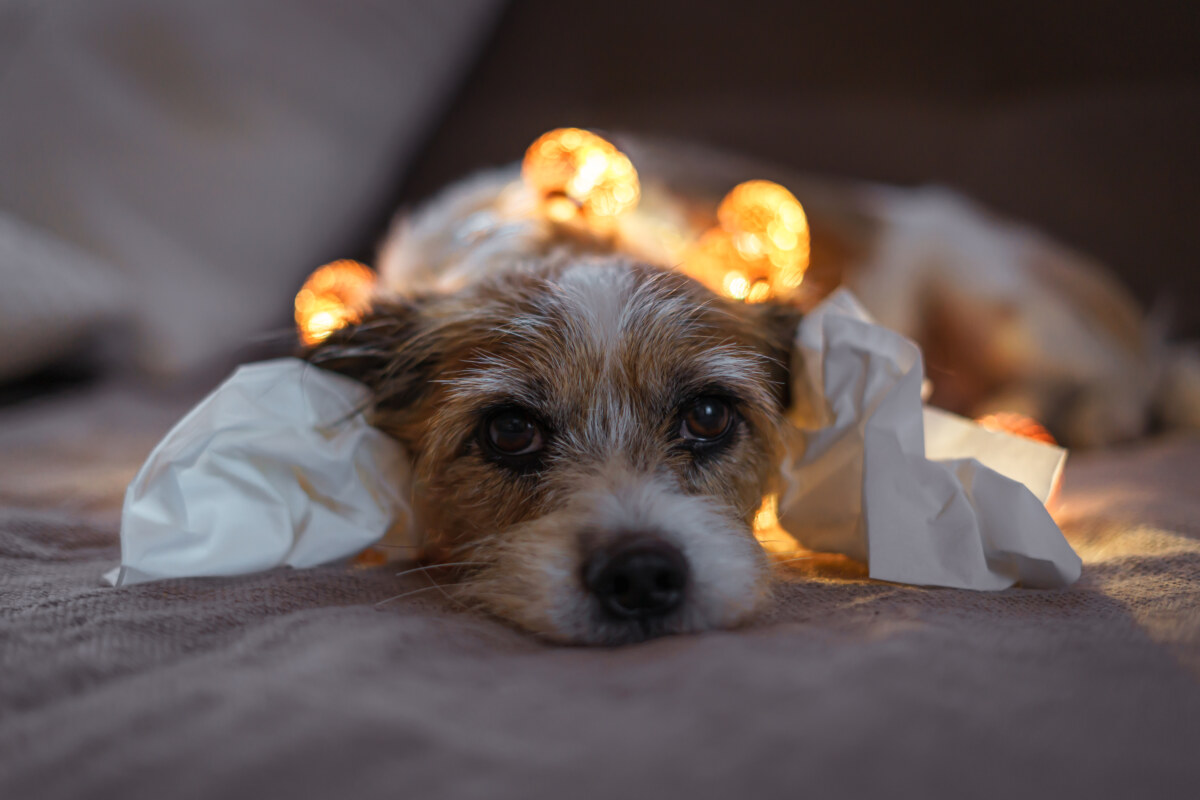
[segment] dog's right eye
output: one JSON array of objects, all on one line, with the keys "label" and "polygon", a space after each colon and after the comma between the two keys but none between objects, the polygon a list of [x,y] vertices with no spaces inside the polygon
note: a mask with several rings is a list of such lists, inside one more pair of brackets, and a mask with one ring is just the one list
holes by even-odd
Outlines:
[{"label": "dog's right eye", "polygon": [[544,438],[538,425],[530,416],[518,410],[504,410],[494,414],[487,420],[484,430],[487,443],[494,452],[502,456],[521,456],[533,454],[541,450],[544,444]]},{"label": "dog's right eye", "polygon": [[731,429],[734,417],[732,408],[726,401],[715,397],[704,397],[695,401],[684,411],[680,433],[684,439],[705,443],[715,442],[723,438]]}]

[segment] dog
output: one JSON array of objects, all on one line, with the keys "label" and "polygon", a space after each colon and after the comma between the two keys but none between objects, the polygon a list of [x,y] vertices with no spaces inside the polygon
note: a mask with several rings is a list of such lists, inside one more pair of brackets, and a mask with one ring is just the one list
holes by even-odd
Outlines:
[{"label": "dog", "polygon": [[[304,353],[312,363],[357,378],[372,391],[371,420],[405,446],[413,460],[424,560],[460,570],[451,594],[554,641],[617,645],[661,635],[737,625],[753,618],[770,598],[774,572],[752,528],[763,498],[772,494],[791,403],[792,340],[801,315],[837,285],[850,285],[885,323],[921,341],[934,367],[934,401],[968,414],[998,403],[1044,418],[1078,442],[1102,443],[1142,432],[1160,367],[1152,337],[1127,299],[1071,253],[1027,231],[999,224],[952,194],[859,187],[851,192],[811,186],[802,195],[812,220],[814,267],[798,294],[755,305],[728,300],[668,266],[670,256],[631,228],[622,239],[591,235],[531,213],[514,169],[487,172],[453,186],[395,225],[380,254],[381,289],[369,313]],[[695,208],[651,188],[642,197],[659,218],[696,219]]]},{"label": "dog", "polygon": [[360,322],[340,330],[307,354],[312,363],[355,377],[373,391],[372,422],[404,445],[413,459],[419,518],[430,558],[467,566],[454,594],[552,640],[616,645],[658,635],[733,626],[750,618],[771,593],[769,562],[752,532],[753,519],[773,483],[787,406],[790,345],[800,311],[786,303],[744,304],[722,298],[678,272],[614,256],[559,253],[500,268],[454,292],[432,292],[378,302]]}]

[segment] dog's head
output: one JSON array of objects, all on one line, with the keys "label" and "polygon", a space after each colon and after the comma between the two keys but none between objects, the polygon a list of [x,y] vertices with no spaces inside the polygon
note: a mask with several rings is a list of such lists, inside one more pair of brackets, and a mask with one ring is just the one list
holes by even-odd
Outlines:
[{"label": "dog's head", "polygon": [[501,273],[454,293],[378,303],[360,324],[343,329],[308,353],[313,363],[359,378],[374,392],[373,422],[399,440],[413,456],[419,514],[429,548],[447,561],[468,563],[454,590],[501,616],[556,640],[615,644],[655,635],[733,625],[751,615],[770,590],[765,556],[752,534],[752,520],[771,484],[787,397],[787,367],[798,311],[778,304],[745,305],[722,299],[680,274],[610,258],[551,260]]}]

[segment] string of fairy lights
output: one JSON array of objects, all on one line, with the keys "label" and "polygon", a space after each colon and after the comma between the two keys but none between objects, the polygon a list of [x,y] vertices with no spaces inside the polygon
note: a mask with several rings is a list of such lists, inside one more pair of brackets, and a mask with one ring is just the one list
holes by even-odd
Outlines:
[{"label": "string of fairy lights", "polygon": [[[670,262],[717,294],[752,304],[787,295],[800,287],[810,261],[810,230],[803,206],[786,187],[766,180],[750,180],[733,187],[716,207],[716,225],[699,235],[659,220],[645,220],[658,237],[659,250],[670,255]],[[569,227],[596,237],[618,237],[621,222],[637,215],[642,192],[637,171],[630,159],[608,140],[588,130],[562,127],[539,136],[526,150],[520,176],[525,189],[537,195],[528,208],[552,224]],[[318,343],[341,327],[356,322],[369,307],[378,276],[359,261],[339,260],[321,267],[309,276],[295,298],[295,319],[301,339],[310,346]],[[987,428],[1052,443],[1053,439],[1038,422],[1018,414],[998,414],[977,420]],[[792,552],[792,543],[774,544],[789,538],[778,529],[773,500],[767,497],[755,521],[756,534],[770,552]]]},{"label": "string of fairy lights", "polygon": [[[659,249],[670,254],[677,267],[721,295],[746,302],[760,302],[791,292],[800,285],[809,263],[810,241],[808,222],[800,202],[784,186],[764,180],[751,180],[734,187],[716,207],[717,225],[693,239],[677,226],[653,225],[661,239]],[[607,140],[594,133],[576,128],[560,128],[542,135],[528,147],[522,165],[522,183],[537,196],[529,208],[553,224],[574,228],[598,237],[615,236],[620,220],[637,214],[641,191],[638,174],[630,159]],[[310,276],[295,298],[295,318],[302,340],[310,346],[324,339],[335,330],[358,319],[368,306],[376,280],[375,272],[358,262],[342,260],[321,267]]]}]

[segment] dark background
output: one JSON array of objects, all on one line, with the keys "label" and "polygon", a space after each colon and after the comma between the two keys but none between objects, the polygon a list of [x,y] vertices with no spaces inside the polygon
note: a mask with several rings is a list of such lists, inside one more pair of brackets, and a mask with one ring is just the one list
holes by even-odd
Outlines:
[{"label": "dark background", "polygon": [[[964,191],[1000,212],[1030,222],[1111,266],[1147,306],[1169,312],[1174,335],[1200,336],[1200,275],[1195,267],[1200,209],[1200,4],[1189,2],[1120,3],[944,2],[629,2],[590,3],[518,0],[508,7],[488,45],[413,168],[397,181],[396,204],[411,204],[476,167],[513,161],[542,130],[567,125],[686,137],[808,171],[904,184],[943,183]],[[377,240],[386,218],[382,209],[367,238]]]}]

